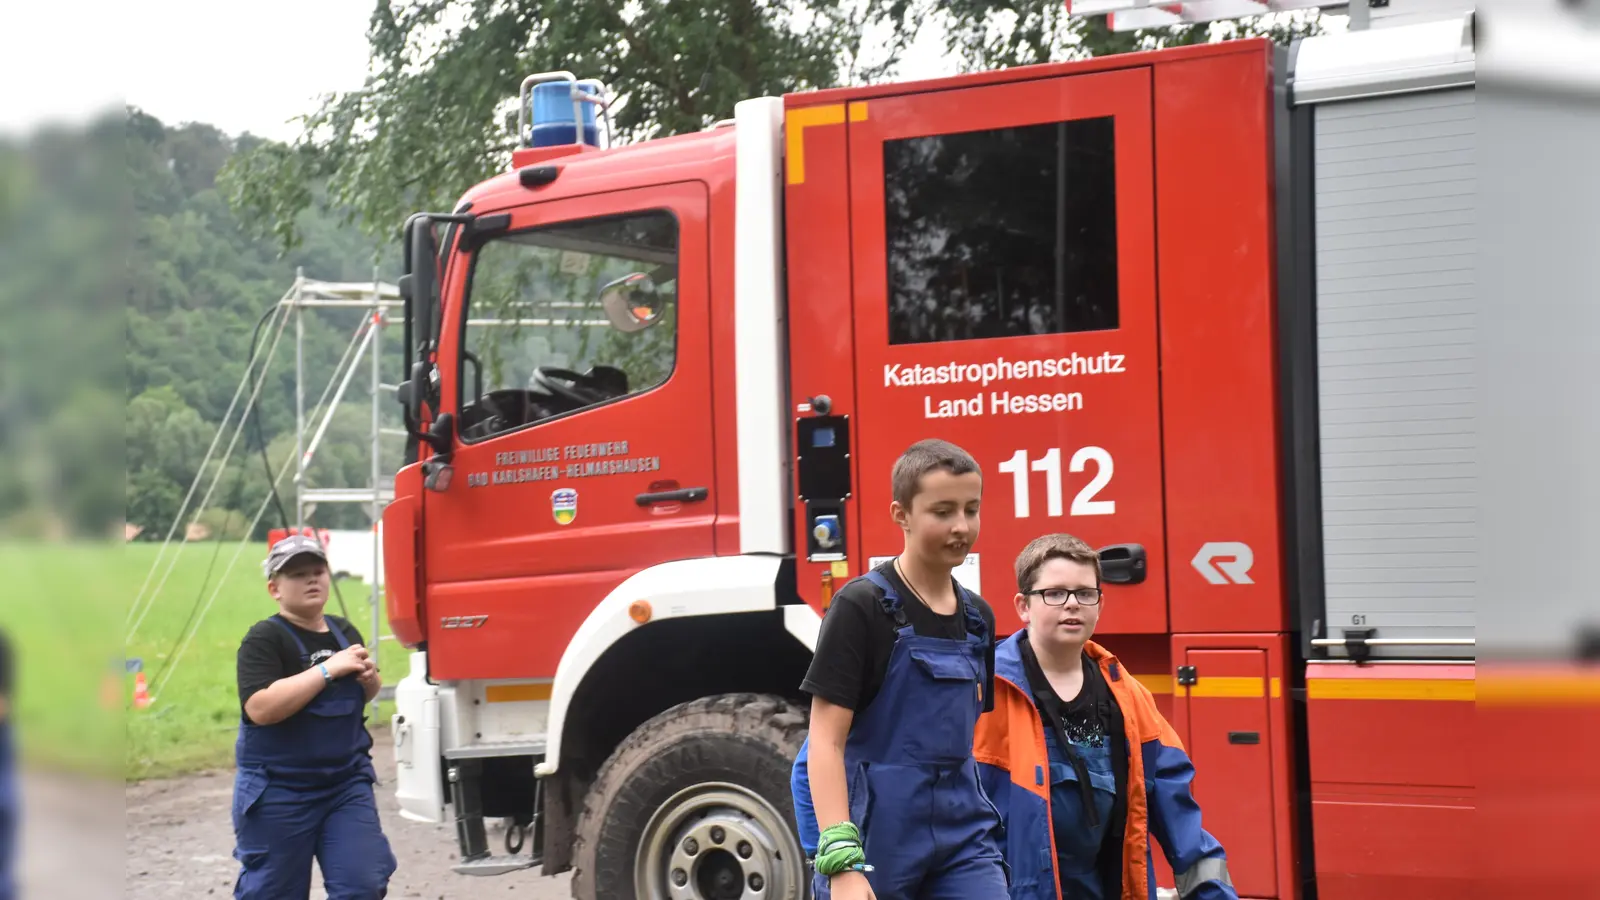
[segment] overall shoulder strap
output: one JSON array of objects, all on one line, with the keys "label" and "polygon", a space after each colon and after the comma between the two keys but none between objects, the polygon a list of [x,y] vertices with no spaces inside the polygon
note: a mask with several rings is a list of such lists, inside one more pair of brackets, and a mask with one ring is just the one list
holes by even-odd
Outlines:
[{"label": "overall shoulder strap", "polygon": [[350,644],[336,620],[332,616],[325,617],[330,630],[341,650],[349,648]]},{"label": "overall shoulder strap", "polygon": [[962,605],[965,624],[969,633],[980,638],[986,638],[990,637],[987,623],[982,616],[977,604],[973,600],[973,596],[958,580],[955,584],[957,596]]},{"label": "overall shoulder strap", "polygon": [[302,657],[309,656],[309,652],[305,645],[296,632],[280,615],[276,614],[268,618],[277,624],[290,638],[295,645]]},{"label": "overall shoulder strap", "polygon": [[883,611],[893,619],[897,627],[902,628],[908,626],[908,620],[904,611],[901,599],[889,580],[876,570],[869,569],[863,576],[871,583],[876,586],[883,592],[879,600],[879,604]]},{"label": "overall shoulder strap", "polygon": [[979,637],[984,646],[985,662],[982,712],[991,712],[994,708],[996,636],[989,627],[967,589],[957,581],[955,585],[963,607],[968,632]]}]

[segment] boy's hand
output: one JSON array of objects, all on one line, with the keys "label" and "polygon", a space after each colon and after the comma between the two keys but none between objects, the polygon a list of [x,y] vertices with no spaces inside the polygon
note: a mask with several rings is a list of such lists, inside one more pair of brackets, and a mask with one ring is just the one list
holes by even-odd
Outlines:
[{"label": "boy's hand", "polygon": [[848,871],[830,877],[829,890],[831,900],[877,900],[864,873],[857,871]]},{"label": "boy's hand", "polygon": [[369,657],[368,651],[361,645],[353,644],[345,649],[340,651],[325,661],[330,673],[335,679],[354,674],[359,676],[374,666]]}]

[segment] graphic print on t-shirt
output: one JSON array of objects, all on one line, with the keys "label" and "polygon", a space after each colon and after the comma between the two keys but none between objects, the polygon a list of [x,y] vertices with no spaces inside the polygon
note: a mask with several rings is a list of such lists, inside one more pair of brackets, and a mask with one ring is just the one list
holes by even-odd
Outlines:
[{"label": "graphic print on t-shirt", "polygon": [[[1103,748],[1105,739],[1105,725],[1104,716],[1099,703],[1100,685],[1092,677],[1086,680],[1083,690],[1071,701],[1065,704],[1060,718],[1068,740],[1080,750]],[[1094,671],[1087,667],[1085,672]]]}]

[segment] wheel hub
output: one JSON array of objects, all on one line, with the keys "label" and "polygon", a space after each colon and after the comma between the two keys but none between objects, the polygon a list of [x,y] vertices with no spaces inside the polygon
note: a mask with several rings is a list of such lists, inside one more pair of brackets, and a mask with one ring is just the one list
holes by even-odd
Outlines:
[{"label": "wheel hub", "polygon": [[686,790],[669,799],[654,813],[641,836],[635,871],[635,894],[642,900],[664,897],[670,900],[788,900],[797,896],[803,876],[801,854],[778,812],[760,796],[740,786],[728,784],[702,784]]}]

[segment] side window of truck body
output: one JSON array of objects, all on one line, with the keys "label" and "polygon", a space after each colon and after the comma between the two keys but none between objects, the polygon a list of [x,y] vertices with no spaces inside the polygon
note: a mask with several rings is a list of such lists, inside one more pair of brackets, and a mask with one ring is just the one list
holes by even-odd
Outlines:
[{"label": "side window of truck body", "polygon": [[889,344],[897,345],[1104,330],[1118,327],[1118,279],[1114,120],[1109,115],[1058,122],[889,140],[883,145],[888,286]]}]

